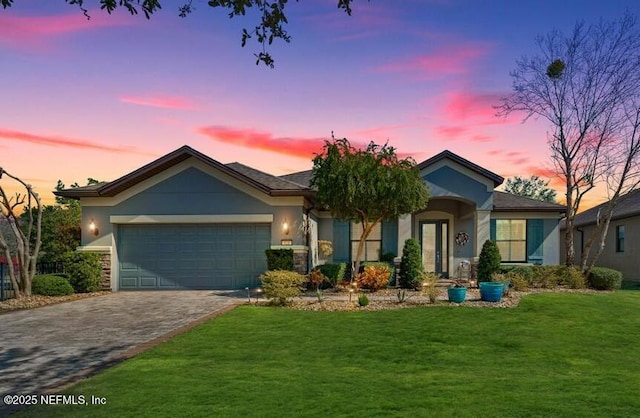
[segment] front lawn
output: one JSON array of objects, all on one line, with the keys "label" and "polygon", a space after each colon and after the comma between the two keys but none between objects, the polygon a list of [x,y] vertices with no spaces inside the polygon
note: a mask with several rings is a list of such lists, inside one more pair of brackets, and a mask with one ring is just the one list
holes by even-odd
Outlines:
[{"label": "front lawn", "polygon": [[106,398],[107,405],[47,407],[23,411],[26,416],[178,417],[182,416],[239,417],[373,417],[405,416],[534,417],[640,416],[640,292],[620,291],[616,293],[582,294],[534,294],[523,298],[518,309],[488,309],[465,307],[419,308],[372,312],[308,312],[274,308],[242,306],[78,385],[66,392]]}]

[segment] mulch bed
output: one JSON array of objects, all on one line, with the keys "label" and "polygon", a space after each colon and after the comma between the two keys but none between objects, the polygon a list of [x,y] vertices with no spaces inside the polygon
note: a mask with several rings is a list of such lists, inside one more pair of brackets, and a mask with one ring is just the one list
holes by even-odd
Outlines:
[{"label": "mulch bed", "polygon": [[336,292],[328,291],[323,294],[323,298],[320,302],[314,292],[308,293],[294,300],[288,307],[292,309],[310,311],[374,311],[400,309],[418,307],[440,307],[447,306],[456,307],[460,306],[484,308],[512,308],[517,307],[522,296],[533,293],[550,292],[593,293],[598,292],[591,289],[578,289],[557,288],[553,289],[534,289],[524,292],[511,291],[508,296],[503,296],[500,302],[486,302],[481,300],[479,289],[468,289],[466,299],[463,303],[459,304],[448,301],[447,292],[444,288],[435,302],[431,302],[423,293],[412,291],[407,291],[407,299],[399,303],[396,290],[389,289],[367,294],[370,303],[362,307],[358,305],[358,294],[353,294],[350,302],[348,295],[343,292]]},{"label": "mulch bed", "polygon": [[0,314],[16,310],[31,309],[54,304],[92,297],[100,296],[110,294],[112,291],[99,291],[101,292],[81,293],[64,296],[52,296],[32,295],[27,297],[10,299],[0,302]]}]

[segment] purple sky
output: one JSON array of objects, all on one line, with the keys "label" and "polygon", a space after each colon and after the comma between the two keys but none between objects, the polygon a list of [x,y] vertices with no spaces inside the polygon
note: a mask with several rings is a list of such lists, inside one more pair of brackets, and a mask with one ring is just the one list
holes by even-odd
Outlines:
[{"label": "purple sky", "polygon": [[[88,22],[79,9],[60,0],[17,0],[12,8],[0,11],[0,166],[32,183],[49,204],[56,181],[85,183],[87,177],[111,181],[186,143],[223,163],[238,161],[276,175],[311,168],[310,158],[332,131],[357,143],[388,142],[420,162],[446,148],[503,176],[538,174],[549,177],[550,160],[546,140],[547,124],[542,120],[523,123],[518,115],[505,120],[494,117],[493,105],[511,89],[509,74],[520,55],[536,53],[534,38],[555,28],[570,30],[577,20],[619,19],[626,9],[640,15],[638,0],[496,1],[428,0],[354,0],[352,18],[336,9],[337,0],[305,0],[287,5],[292,43],[278,43],[269,48],[277,63],[274,70],[254,65],[258,44],[240,48],[241,27],[250,27],[254,20],[237,18],[229,20],[225,12],[209,8],[205,0],[195,0],[196,11],[185,19],[178,18],[177,1],[163,0],[164,9],[149,21],[141,16],[131,17],[123,9],[111,16],[95,8],[98,1],[86,0],[92,19]],[[597,204],[606,196],[598,190],[585,204]]]}]

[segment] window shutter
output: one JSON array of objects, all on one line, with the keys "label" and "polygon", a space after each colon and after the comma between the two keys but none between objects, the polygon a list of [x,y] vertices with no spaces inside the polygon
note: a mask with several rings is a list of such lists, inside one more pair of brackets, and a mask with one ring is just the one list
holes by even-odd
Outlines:
[{"label": "window shutter", "polygon": [[334,219],[333,224],[333,262],[337,263],[350,261],[350,224],[351,223]]},{"label": "window shutter", "polygon": [[542,264],[543,260],[544,227],[544,219],[529,219],[527,222],[527,262],[535,264]]},{"label": "window shutter", "polygon": [[[496,241],[496,220],[494,219],[490,219],[490,240],[495,241]],[[480,243],[481,247],[484,243]]]}]

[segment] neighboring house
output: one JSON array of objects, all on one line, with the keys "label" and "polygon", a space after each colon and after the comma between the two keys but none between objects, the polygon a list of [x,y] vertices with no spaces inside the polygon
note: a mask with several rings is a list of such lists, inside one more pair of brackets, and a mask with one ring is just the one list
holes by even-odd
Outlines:
[{"label": "neighboring house", "polygon": [[[621,197],[613,210],[611,221],[605,239],[605,245],[603,251],[597,261],[596,265],[610,268],[621,271],[625,280],[640,280],[640,274],[638,256],[640,249],[640,190],[636,190]],[[576,264],[580,261],[584,247],[590,236],[594,233],[597,223],[603,221],[601,217],[607,202],[577,214],[575,218],[574,243]],[[591,250],[592,255],[596,250],[600,241],[596,241]],[[564,243],[564,221],[561,225],[561,238]],[[561,257],[563,263],[566,258],[566,253],[563,245]]]},{"label": "neighboring house", "polygon": [[[333,253],[326,262],[350,262],[360,232],[359,225],[333,219],[329,213],[314,207],[314,192],[309,186],[311,170],[277,177],[238,163],[223,164],[187,146],[182,147],[112,182],[58,191],[56,195],[79,199],[82,206],[82,250],[101,253],[113,290],[154,289],[234,289],[258,286],[258,277],[266,268],[265,248],[293,248],[296,268],[303,271],[319,262],[317,240],[327,240],[333,242]],[[372,232],[366,243],[365,260],[376,260],[384,253],[400,254],[405,240],[412,237],[420,241],[426,269],[446,275],[455,275],[460,262],[477,257],[485,240],[496,239],[505,262],[555,264],[559,262],[559,220],[565,212],[565,207],[495,191],[503,178],[446,150],[419,164],[420,172],[432,194],[426,209],[383,224]]]}]

